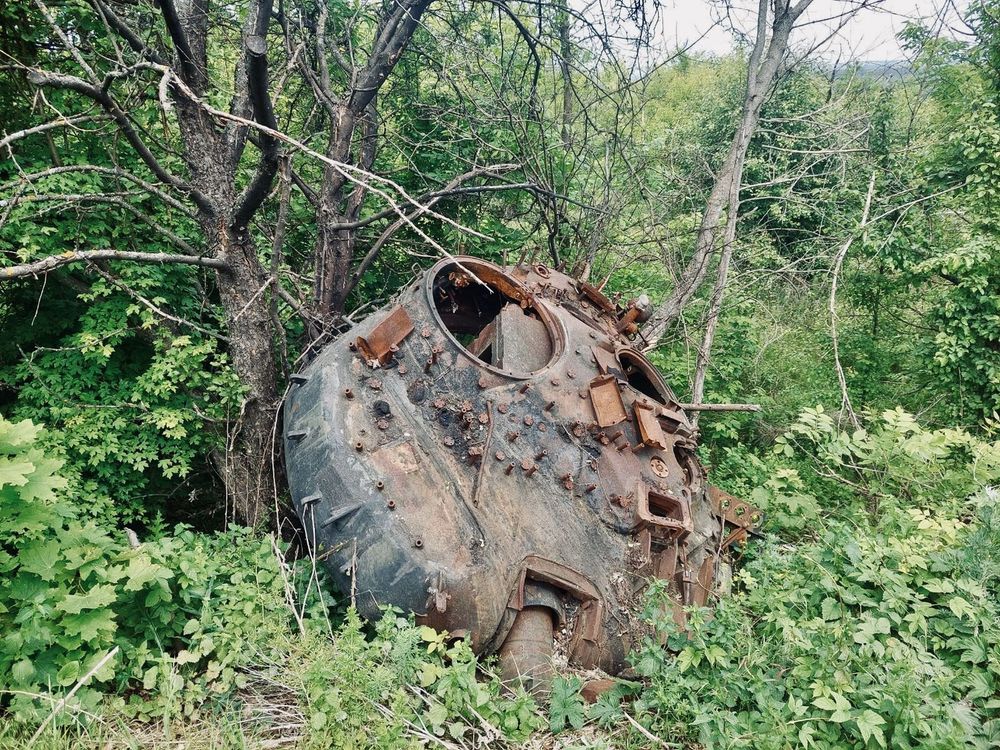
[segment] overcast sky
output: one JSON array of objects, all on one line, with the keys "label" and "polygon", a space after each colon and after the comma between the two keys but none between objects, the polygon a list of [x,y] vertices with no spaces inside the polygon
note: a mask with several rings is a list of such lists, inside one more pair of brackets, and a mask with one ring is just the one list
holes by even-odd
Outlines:
[{"label": "overcast sky", "polygon": [[[883,0],[878,10],[864,10],[851,20],[824,49],[822,56],[831,59],[837,57],[871,61],[898,60],[904,57],[896,36],[908,20],[934,17],[941,7],[949,7],[949,0]],[[693,50],[718,54],[725,53],[733,47],[733,35],[727,30],[728,25],[718,25],[722,3],[711,0],[663,0],[660,21],[661,29],[660,38],[664,48],[669,49],[694,43]],[[851,3],[840,0],[815,0],[806,15],[807,25],[796,32],[792,42],[806,43],[824,38],[830,34],[832,23],[826,20],[842,13]],[[734,21],[746,32],[752,31],[757,3],[752,0],[734,0],[732,5],[743,10],[734,12]]]}]

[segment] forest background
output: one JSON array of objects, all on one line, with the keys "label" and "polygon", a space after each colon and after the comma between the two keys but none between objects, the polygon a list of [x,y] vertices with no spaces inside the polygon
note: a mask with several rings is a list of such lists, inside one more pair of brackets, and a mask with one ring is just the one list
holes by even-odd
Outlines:
[{"label": "forest background", "polygon": [[[821,55],[793,31],[747,135],[745,157],[712,222],[706,218],[746,121],[748,85],[760,60],[752,33],[731,55],[699,55],[697,44],[658,59],[649,52],[656,6],[511,2],[207,3],[12,0],[0,8],[0,638],[0,746],[476,747],[995,747],[1000,741],[1000,416],[1000,13],[983,1],[907,24],[900,38],[905,58],[883,67]],[[382,304],[445,250],[509,263],[528,258],[566,268],[627,299],[645,293],[659,306],[651,357],[677,392],[695,401],[760,403],[760,412],[702,415],[702,456],[716,484],[768,511],[767,536],[744,550],[731,595],[681,633],[660,615],[654,590],[647,615],[660,635],[633,655],[633,674],[592,705],[581,700],[579,675],[558,678],[548,707],[502,686],[487,663],[397,611],[364,625],[297,544],[272,438],[276,409],[290,373],[351,323]],[[757,7],[773,40],[792,5],[775,0]],[[842,2],[844,24],[861,4]]]}]

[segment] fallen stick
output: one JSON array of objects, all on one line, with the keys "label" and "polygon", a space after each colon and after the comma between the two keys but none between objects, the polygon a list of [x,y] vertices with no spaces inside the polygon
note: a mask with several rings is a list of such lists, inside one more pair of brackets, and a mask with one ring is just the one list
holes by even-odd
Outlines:
[{"label": "fallen stick", "polygon": [[759,404],[734,404],[680,404],[681,408],[686,411],[723,412],[757,412],[762,410]]}]

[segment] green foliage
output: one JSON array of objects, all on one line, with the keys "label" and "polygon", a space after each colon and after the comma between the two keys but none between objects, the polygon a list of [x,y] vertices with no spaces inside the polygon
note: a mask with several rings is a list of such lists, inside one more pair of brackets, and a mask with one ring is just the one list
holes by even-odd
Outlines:
[{"label": "green foliage", "polygon": [[584,702],[580,694],[582,683],[578,677],[573,676],[568,678],[558,677],[553,680],[549,708],[550,716],[549,727],[552,732],[557,733],[568,727],[579,729],[585,724],[585,709]]},{"label": "green foliage", "polygon": [[[5,539],[0,586],[0,685],[11,692],[10,711],[21,720],[36,717],[50,708],[45,696],[62,694],[87,674],[116,646],[118,653],[91,676],[70,702],[72,711],[94,711],[104,690],[132,692],[127,711],[145,716],[162,711],[155,696],[183,690],[182,711],[190,717],[211,694],[225,693],[238,686],[235,669],[245,662],[246,649],[262,644],[287,629],[289,615],[274,617],[275,611],[285,611],[279,565],[270,542],[241,529],[207,537],[179,527],[172,534],[145,542],[133,549],[81,516],[59,493],[66,483],[56,474],[61,462],[48,459],[35,446],[40,430],[27,421],[13,424],[0,418],[0,534]],[[140,685],[145,695],[133,692]]]},{"label": "green foliage", "polygon": [[[758,548],[736,578],[738,591],[710,614],[694,611],[687,631],[678,629],[654,592],[646,615],[658,631],[632,659],[638,673],[650,681],[634,703],[642,721],[660,736],[700,742],[706,747],[941,748],[995,745],[1000,738],[1000,599],[996,595],[1000,499],[993,490],[978,489],[997,479],[1000,444],[982,442],[959,430],[924,430],[903,412],[887,413],[871,432],[841,433],[822,410],[806,413],[778,446],[782,452],[806,452],[816,468],[809,487],[848,483],[857,493],[854,507],[828,506],[822,493],[810,499],[825,508],[810,518],[811,538],[793,546],[774,540]],[[801,480],[794,487],[799,498],[808,497]]]}]

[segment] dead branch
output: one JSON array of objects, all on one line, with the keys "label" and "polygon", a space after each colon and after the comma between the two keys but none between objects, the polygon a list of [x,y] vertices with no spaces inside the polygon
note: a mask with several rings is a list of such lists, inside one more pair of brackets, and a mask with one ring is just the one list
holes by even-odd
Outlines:
[{"label": "dead branch", "polygon": [[[835,368],[842,397],[842,409],[848,416],[855,429],[859,429],[860,425],[851,403],[845,375],[840,359],[837,326],[836,298],[839,275],[845,258],[855,238],[855,233],[852,233],[839,250],[836,256],[833,269],[829,305],[831,321],[831,334]],[[859,226],[866,227],[875,186],[876,174],[873,170],[870,179],[862,215]]]},{"label": "dead branch", "polygon": [[177,254],[106,250],[70,251],[25,264],[0,268],[0,281],[26,277],[35,277],[46,274],[54,269],[70,264],[102,260],[121,261],[156,264],[181,264],[212,268],[221,271],[226,271],[230,268],[227,263],[216,258]]}]

